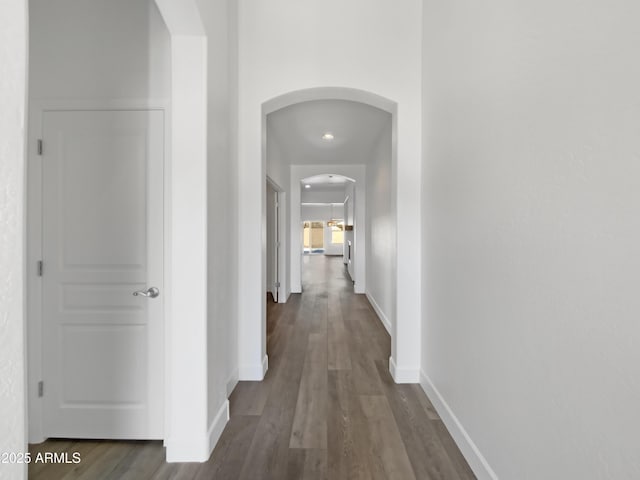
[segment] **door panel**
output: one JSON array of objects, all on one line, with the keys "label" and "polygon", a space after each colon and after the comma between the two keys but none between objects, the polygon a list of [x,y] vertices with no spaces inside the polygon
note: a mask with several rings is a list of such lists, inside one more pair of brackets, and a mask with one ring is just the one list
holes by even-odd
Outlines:
[{"label": "door panel", "polygon": [[45,267],[43,279],[44,430],[48,437],[147,439],[162,438],[163,386],[163,315],[162,298],[133,297],[132,292],[154,286],[163,290],[163,202],[164,116],[162,111],[48,111],[43,114],[43,256]]}]

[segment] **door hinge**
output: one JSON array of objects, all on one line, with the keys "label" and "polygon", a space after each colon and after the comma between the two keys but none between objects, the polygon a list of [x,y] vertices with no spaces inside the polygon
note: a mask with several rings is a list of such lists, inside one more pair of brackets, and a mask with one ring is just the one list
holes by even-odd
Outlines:
[{"label": "door hinge", "polygon": [[44,386],[43,381],[39,381],[38,384],[38,397],[43,397],[44,393]]},{"label": "door hinge", "polygon": [[275,283],[275,287],[278,288],[281,286],[281,285],[279,281]]},{"label": "door hinge", "polygon": [[43,276],[43,261],[41,260],[37,262],[37,270],[38,276]]},{"label": "door hinge", "polygon": [[42,139],[38,139],[37,142],[37,151],[38,155],[43,155],[43,141]]}]

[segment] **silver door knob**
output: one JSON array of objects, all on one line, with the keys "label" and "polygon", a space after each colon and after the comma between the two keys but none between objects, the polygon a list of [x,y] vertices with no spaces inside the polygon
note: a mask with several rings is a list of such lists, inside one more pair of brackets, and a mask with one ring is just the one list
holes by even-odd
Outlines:
[{"label": "silver door knob", "polygon": [[156,287],[150,287],[150,288],[133,292],[133,296],[140,296],[154,298],[158,297],[160,293],[159,289]]}]

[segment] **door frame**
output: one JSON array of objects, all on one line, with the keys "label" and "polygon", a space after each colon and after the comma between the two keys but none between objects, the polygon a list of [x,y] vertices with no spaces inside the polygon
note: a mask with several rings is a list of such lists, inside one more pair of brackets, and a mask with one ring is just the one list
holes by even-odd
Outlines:
[{"label": "door frame", "polygon": [[[43,400],[38,395],[38,382],[42,380],[43,371],[42,304],[42,278],[38,274],[37,262],[42,258],[43,235],[42,228],[43,213],[42,204],[42,182],[43,172],[42,157],[38,153],[38,139],[42,138],[44,112],[51,111],[160,111],[164,114],[164,137],[163,222],[164,248],[163,259],[164,285],[170,285],[171,235],[170,211],[171,205],[171,114],[169,99],[149,99],[86,101],[46,99],[42,100],[32,100],[29,108],[26,181],[26,309],[28,432],[28,443],[40,443],[45,440],[43,425]],[[167,346],[170,317],[167,313],[170,302],[170,291],[165,287],[163,294],[162,323],[163,339],[161,355],[164,359],[163,370],[163,421],[166,428],[170,386],[167,374],[169,366],[168,350]],[[162,435],[166,438],[167,433],[164,427]]]},{"label": "door frame", "polygon": [[[280,186],[268,176],[266,176],[266,181],[275,192],[276,196],[276,263],[275,267],[277,276],[277,281],[281,284],[277,289],[277,298],[276,303],[287,303],[286,289],[287,281],[286,261],[285,246],[285,241],[287,233],[286,224],[286,194]],[[266,275],[267,269],[265,264],[264,271],[266,280]],[[265,216],[265,223],[266,225],[266,214]],[[265,210],[266,208],[266,200],[265,202]]]}]

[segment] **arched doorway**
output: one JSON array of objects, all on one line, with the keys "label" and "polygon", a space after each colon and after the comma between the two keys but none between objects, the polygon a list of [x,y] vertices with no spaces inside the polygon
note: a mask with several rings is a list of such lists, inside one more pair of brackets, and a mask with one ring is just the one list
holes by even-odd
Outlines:
[{"label": "arched doorway", "polygon": [[[360,193],[356,186],[356,195],[365,198],[366,168],[352,164],[332,165],[330,169],[325,165],[320,170],[310,165],[295,165],[277,172],[268,170],[267,159],[273,146],[269,142],[268,116],[275,112],[301,103],[323,100],[334,100],[350,102],[381,110],[389,116],[389,152],[390,166],[388,174],[391,179],[391,211],[395,216],[396,178],[396,103],[373,93],[350,88],[332,87],[322,87],[290,92],[262,103],[262,140],[261,183],[263,189],[259,197],[259,205],[245,203],[245,210],[256,210],[251,218],[262,218],[261,238],[265,238],[266,226],[266,176],[291,189],[286,193],[290,199],[285,211],[286,220],[284,227],[289,234],[286,240],[290,245],[285,249],[293,253],[292,245],[298,243],[302,245],[303,237],[301,229],[292,229],[291,225],[298,220],[291,205],[300,205],[299,181],[308,176],[331,172],[353,178],[359,176],[362,180]],[[251,239],[251,235],[243,236],[241,231],[241,241],[246,240],[247,248],[239,247],[246,257],[240,263],[239,280],[245,292],[239,306],[239,328],[240,380],[261,380],[266,372],[268,361],[266,349],[266,250],[264,241],[256,256],[255,243]],[[286,294],[300,290],[300,256],[290,252],[289,264],[287,269],[288,277],[284,282]],[[384,322],[392,337],[392,357],[394,348],[396,306],[394,301]],[[361,278],[363,283],[355,285],[357,293],[366,293],[365,261],[359,263],[363,270],[360,276],[356,272],[356,279]],[[396,291],[396,267],[389,277],[394,299]],[[366,244],[361,240],[363,245],[355,251],[366,252]],[[366,224],[363,212],[360,225]],[[395,265],[396,256],[394,252],[392,261]],[[259,216],[254,215],[259,211],[263,213]]]}]

